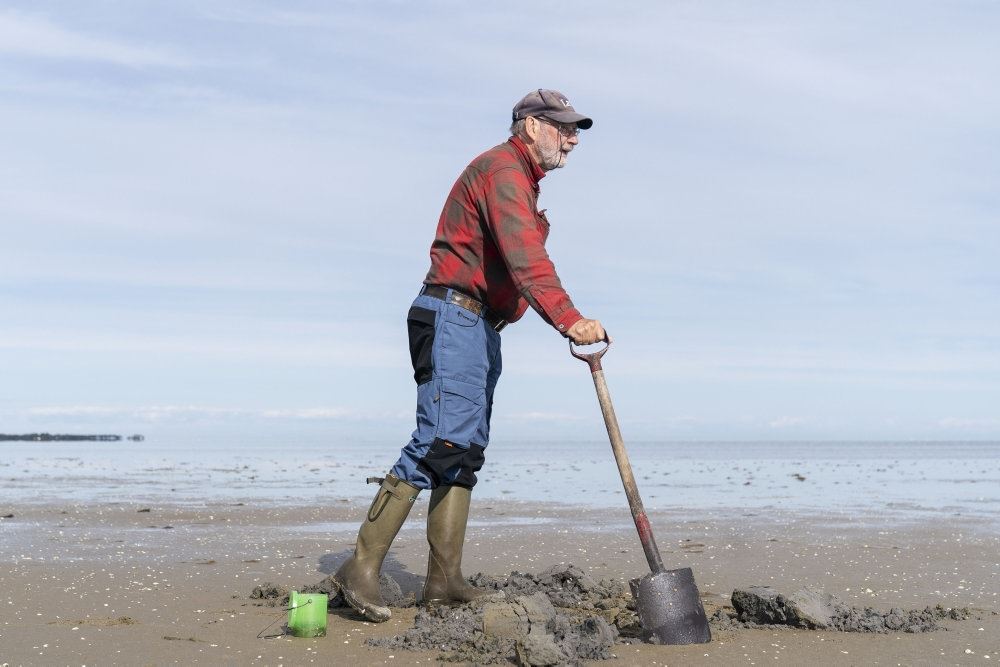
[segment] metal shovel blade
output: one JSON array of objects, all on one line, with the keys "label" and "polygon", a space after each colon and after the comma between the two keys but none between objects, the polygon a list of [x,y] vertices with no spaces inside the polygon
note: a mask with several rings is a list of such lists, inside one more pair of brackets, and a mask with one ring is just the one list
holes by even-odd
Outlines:
[{"label": "metal shovel blade", "polygon": [[691,568],[682,568],[674,570],[648,574],[638,579],[631,580],[630,584],[646,639],[655,643],[673,645],[704,643],[711,641],[711,633]]}]

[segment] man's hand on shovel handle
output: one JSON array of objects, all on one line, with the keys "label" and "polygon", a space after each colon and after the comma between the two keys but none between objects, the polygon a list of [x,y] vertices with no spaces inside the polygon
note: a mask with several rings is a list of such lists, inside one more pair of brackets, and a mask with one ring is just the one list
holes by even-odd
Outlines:
[{"label": "man's hand on shovel handle", "polygon": [[567,332],[567,336],[577,345],[588,345],[603,341],[612,342],[600,321],[593,319],[582,318],[575,323]]}]

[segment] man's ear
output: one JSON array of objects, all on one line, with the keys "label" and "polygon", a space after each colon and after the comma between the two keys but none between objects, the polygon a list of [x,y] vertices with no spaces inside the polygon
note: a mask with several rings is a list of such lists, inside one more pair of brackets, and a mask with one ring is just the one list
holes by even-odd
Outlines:
[{"label": "man's ear", "polygon": [[525,133],[532,142],[536,141],[537,139],[540,128],[540,123],[535,117],[529,116],[525,119]]}]

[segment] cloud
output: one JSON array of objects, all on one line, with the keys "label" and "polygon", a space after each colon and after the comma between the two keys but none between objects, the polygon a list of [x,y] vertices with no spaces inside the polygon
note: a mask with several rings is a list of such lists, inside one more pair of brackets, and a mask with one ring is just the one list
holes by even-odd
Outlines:
[{"label": "cloud", "polygon": [[969,418],[948,417],[939,419],[937,423],[940,427],[951,430],[970,431],[987,430],[1000,428],[1000,419],[994,418]]},{"label": "cloud", "polygon": [[192,64],[188,59],[177,54],[162,50],[135,46],[107,38],[96,37],[68,30],[44,19],[13,12],[0,13],[0,51],[8,54],[40,58],[98,62],[134,68],[149,67],[187,67]]},{"label": "cloud", "polygon": [[53,416],[104,416],[121,414],[123,409],[107,406],[79,405],[77,406],[43,406],[27,408],[24,411],[27,415],[44,417]]},{"label": "cloud", "polygon": [[370,421],[405,419],[412,419],[413,415],[408,411],[383,411],[361,410],[349,407],[314,407],[312,408],[277,409],[262,410],[258,412],[259,416],[269,419],[321,420]]},{"label": "cloud", "polygon": [[360,410],[354,407],[334,406],[301,408],[253,409],[226,406],[178,405],[115,406],[111,405],[63,405],[59,406],[34,406],[18,409],[3,410],[3,414],[9,418],[13,417],[55,419],[93,418],[123,420],[154,423],[259,419],[274,420],[278,419],[312,421],[320,420],[365,421],[378,421],[413,418],[411,412]]},{"label": "cloud", "polygon": [[[191,333],[117,332],[88,331],[81,327],[71,333],[60,329],[13,332],[0,336],[0,350],[68,353],[83,356],[103,353],[116,355],[120,359],[127,355],[165,355],[205,358],[215,361],[232,360],[280,361],[290,363],[330,364],[346,368],[396,368],[405,357],[405,351],[385,340],[373,340],[371,333],[363,346],[358,346],[357,341],[365,335],[365,327],[354,328],[334,323],[318,326],[304,322],[297,323],[297,330],[282,336],[280,326],[255,325],[252,320],[244,320],[248,330],[241,330],[239,319],[230,318],[227,329]],[[192,327],[198,324],[192,319]]]},{"label": "cloud", "polygon": [[781,429],[798,426],[805,424],[807,420],[801,417],[787,416],[782,416],[768,422],[768,426],[773,429]]},{"label": "cloud", "polygon": [[71,405],[67,406],[35,406],[24,409],[23,414],[28,417],[55,418],[82,418],[129,419],[148,422],[179,421],[189,421],[201,419],[214,419],[249,416],[249,411],[237,408],[184,405],[155,405],[135,407],[88,405]]},{"label": "cloud", "polygon": [[574,413],[558,412],[532,411],[526,412],[519,412],[509,415],[509,419],[514,422],[518,421],[541,422],[576,422],[585,420],[586,418]]}]

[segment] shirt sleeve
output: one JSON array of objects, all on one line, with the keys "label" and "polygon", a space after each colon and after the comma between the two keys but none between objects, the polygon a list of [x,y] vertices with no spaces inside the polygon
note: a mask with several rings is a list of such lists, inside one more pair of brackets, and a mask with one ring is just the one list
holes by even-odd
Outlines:
[{"label": "shirt sleeve", "polygon": [[582,317],[563,287],[544,245],[546,232],[538,222],[530,182],[516,167],[499,169],[491,177],[486,188],[484,213],[489,231],[501,254],[516,287],[534,310],[563,335]]}]

